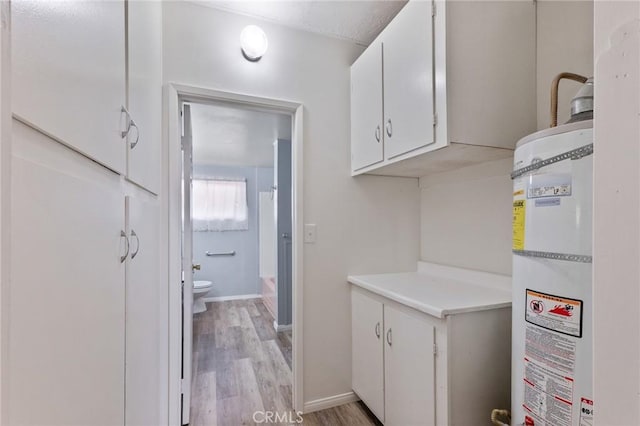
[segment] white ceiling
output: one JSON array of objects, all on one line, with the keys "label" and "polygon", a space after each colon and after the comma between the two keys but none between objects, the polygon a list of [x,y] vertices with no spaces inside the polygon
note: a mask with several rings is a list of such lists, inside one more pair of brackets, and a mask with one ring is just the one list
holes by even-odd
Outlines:
[{"label": "white ceiling", "polygon": [[260,0],[256,1],[232,0],[193,0],[198,3],[206,6],[263,19],[283,25],[338,38],[350,40],[363,45],[369,45],[373,40],[393,18],[405,4],[407,0],[382,0],[378,1],[360,0],[328,0],[323,1],[313,0]]},{"label": "white ceiling", "polygon": [[240,166],[273,167],[273,142],[277,139],[291,139],[292,124],[290,115],[278,114],[247,109],[239,106],[223,104],[205,104],[191,103],[193,145],[193,164],[209,165]]}]

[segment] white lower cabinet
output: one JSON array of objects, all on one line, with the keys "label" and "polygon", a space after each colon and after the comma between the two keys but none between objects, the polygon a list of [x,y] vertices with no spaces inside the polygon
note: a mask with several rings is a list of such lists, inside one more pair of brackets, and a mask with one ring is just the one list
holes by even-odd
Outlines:
[{"label": "white lower cabinet", "polygon": [[435,388],[434,365],[434,326],[427,316],[416,313],[407,312],[389,305],[384,305],[385,341],[384,355],[385,359],[384,369],[385,383],[385,425],[418,425],[431,426],[435,424],[435,401],[434,394]]},{"label": "white lower cabinet", "polygon": [[160,343],[161,278],[159,264],[159,204],[157,199],[144,191],[124,183],[121,177],[18,121],[13,120],[13,131],[11,241],[11,263],[12,279],[9,285],[9,338],[6,379],[8,424],[23,425],[159,425],[164,423],[161,402],[163,349]]},{"label": "white lower cabinet", "polygon": [[434,326],[423,318],[386,305],[364,293],[354,289],[352,293],[352,388],[374,414],[387,425],[433,425],[435,409],[434,398]]},{"label": "white lower cabinet", "polygon": [[125,417],[125,425],[159,425],[161,409],[160,379],[161,377],[160,354],[163,349],[160,344],[161,329],[159,316],[160,312],[159,235],[159,208],[156,200],[145,200],[140,197],[126,196],[127,233],[130,245],[126,268],[126,310],[125,392],[126,396]]},{"label": "white lower cabinet", "polygon": [[382,303],[363,294],[354,292],[352,296],[352,355],[353,359],[352,376],[352,388],[378,418],[383,422],[385,417],[384,390],[383,323],[383,307]]},{"label": "white lower cabinet", "polygon": [[437,426],[450,425],[463,426],[487,424],[492,409],[510,407],[510,308],[491,309],[448,315],[438,318],[356,286],[351,287],[352,319],[352,389],[374,414],[387,426]]}]

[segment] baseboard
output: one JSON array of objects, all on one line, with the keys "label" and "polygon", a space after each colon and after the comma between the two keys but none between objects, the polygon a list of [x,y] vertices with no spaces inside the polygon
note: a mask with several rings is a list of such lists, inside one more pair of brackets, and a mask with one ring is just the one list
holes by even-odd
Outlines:
[{"label": "baseboard", "polygon": [[304,403],[303,411],[305,414],[338,406],[357,401],[360,399],[353,391],[311,401],[309,401]]},{"label": "baseboard", "polygon": [[241,300],[250,299],[261,298],[262,296],[258,294],[251,294],[247,295],[228,296],[214,297],[203,297],[202,299],[205,303],[210,302],[230,301],[233,300]]},{"label": "baseboard", "polygon": [[292,330],[292,324],[284,325],[278,325],[276,321],[274,321],[273,324],[275,331],[278,332],[288,331]]}]

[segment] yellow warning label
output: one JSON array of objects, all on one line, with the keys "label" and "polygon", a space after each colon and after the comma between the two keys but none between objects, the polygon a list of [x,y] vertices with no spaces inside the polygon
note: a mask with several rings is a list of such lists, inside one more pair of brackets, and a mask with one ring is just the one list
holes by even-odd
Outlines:
[{"label": "yellow warning label", "polygon": [[525,234],[525,222],[526,200],[522,199],[518,200],[513,200],[513,250],[524,250]]}]

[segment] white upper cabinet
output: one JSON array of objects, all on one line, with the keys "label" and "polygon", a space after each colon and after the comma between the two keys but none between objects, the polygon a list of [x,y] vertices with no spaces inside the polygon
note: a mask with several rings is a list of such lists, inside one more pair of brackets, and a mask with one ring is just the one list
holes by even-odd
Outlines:
[{"label": "white upper cabinet", "polygon": [[153,193],[157,194],[160,188],[160,163],[162,99],[162,3],[157,1],[128,1],[127,5],[128,11],[128,31],[127,35],[128,55],[128,109],[135,126],[131,131],[127,141],[128,151],[127,178]]},{"label": "white upper cabinet", "polygon": [[123,1],[81,1],[59,2],[22,0],[12,3],[12,111],[22,121],[115,171],[124,175],[126,167],[126,147],[121,133],[124,127],[124,119],[120,109],[125,105],[126,86],[125,49],[125,7]]},{"label": "white upper cabinet", "polygon": [[351,68],[351,111],[352,169],[357,170],[383,161],[383,144],[382,87],[382,43],[374,42],[375,44],[364,52],[358,60]]},{"label": "white upper cabinet", "polygon": [[[406,5],[352,66],[352,87],[368,86],[370,91],[367,104],[363,106],[363,96],[352,90],[352,174],[372,173],[382,175],[418,177],[488,161],[511,157],[517,140],[536,130],[535,55],[535,3],[524,1],[425,1],[411,0]],[[383,115],[382,161],[362,161],[361,152],[373,152],[368,140],[360,135],[373,134],[379,115]],[[378,75],[370,65],[368,74],[359,70],[373,62],[371,56],[379,55],[383,64],[383,88],[377,87],[369,80]]]},{"label": "white upper cabinet", "polygon": [[433,45],[431,11],[431,2],[416,1],[408,3],[403,10],[388,26],[382,36],[382,41],[384,48],[384,102],[385,158],[391,159],[434,142],[434,133],[433,58],[428,49],[422,47]]}]

